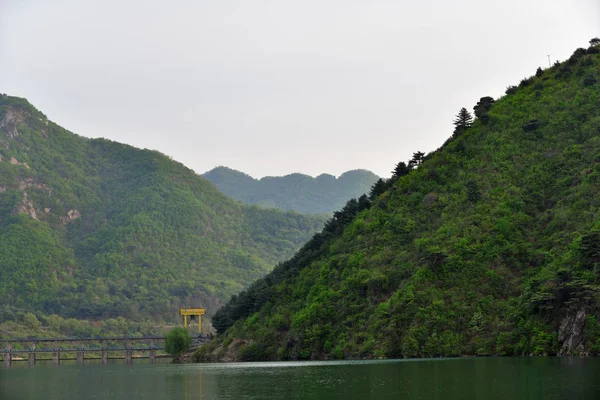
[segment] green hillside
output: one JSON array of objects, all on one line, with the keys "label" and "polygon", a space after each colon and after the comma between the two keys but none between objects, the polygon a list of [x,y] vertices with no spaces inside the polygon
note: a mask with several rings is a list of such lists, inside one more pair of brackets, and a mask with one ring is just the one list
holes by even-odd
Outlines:
[{"label": "green hillside", "polygon": [[184,305],[202,305],[213,313],[222,302],[271,270],[276,263],[291,256],[324,222],[321,218],[242,205],[222,194],[212,184],[181,164],[156,151],[142,150],[103,139],[90,140],[71,133],[50,121],[23,99],[0,95],[0,321],[18,320],[22,312],[31,311],[40,316],[52,314],[73,318],[98,319],[121,316],[132,319],[175,320],[177,307]]},{"label": "green hillside", "polygon": [[475,107],[476,119],[471,123],[469,111],[461,110],[455,122],[455,132],[441,148],[423,157],[417,153],[409,163],[399,163],[390,181],[376,184],[370,197],[349,202],[296,255],[228,303],[212,319],[221,334],[220,339],[196,353],[196,360],[223,358],[247,360],[394,357],[422,357],[466,355],[581,354],[600,354],[600,83],[600,45],[577,50],[569,60],[522,80],[518,87],[509,87],[502,99],[483,98]]},{"label": "green hillside", "polygon": [[265,177],[258,180],[244,173],[225,167],[217,167],[202,176],[214,183],[222,192],[244,203],[285,210],[293,210],[304,213],[330,213],[341,208],[349,198],[356,197],[368,192],[371,186],[379,177],[367,170],[356,170],[348,171],[337,177],[327,174],[322,174],[315,178],[304,174],[296,173],[279,177]]}]

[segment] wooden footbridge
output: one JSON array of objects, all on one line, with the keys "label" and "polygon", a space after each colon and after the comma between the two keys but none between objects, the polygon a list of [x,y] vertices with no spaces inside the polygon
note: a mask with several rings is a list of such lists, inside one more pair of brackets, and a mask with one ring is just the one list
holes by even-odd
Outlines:
[{"label": "wooden footbridge", "polygon": [[[103,364],[108,363],[108,359],[125,359],[127,364],[131,364],[135,353],[139,353],[134,358],[149,358],[151,362],[155,362],[157,351],[164,350],[164,336],[146,336],[144,337],[104,337],[82,338],[36,338],[0,340],[0,344],[4,344],[4,350],[0,349],[0,356],[2,357],[4,366],[10,367],[13,361],[23,361],[27,360],[30,366],[34,366],[38,359],[38,355],[51,354],[51,358],[44,358],[47,360],[51,359],[58,366],[62,360],[77,360],[78,364],[83,364],[87,354],[91,353],[97,356],[88,358],[100,359]],[[74,347],[75,342],[78,347]]]}]

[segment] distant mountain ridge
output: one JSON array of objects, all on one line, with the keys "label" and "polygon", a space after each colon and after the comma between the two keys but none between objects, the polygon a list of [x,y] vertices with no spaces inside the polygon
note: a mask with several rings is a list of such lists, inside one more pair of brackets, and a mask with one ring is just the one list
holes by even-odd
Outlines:
[{"label": "distant mountain ridge", "polygon": [[277,208],[287,211],[292,210],[304,213],[331,213],[342,208],[349,198],[356,198],[369,191],[372,185],[380,178],[369,170],[358,169],[345,172],[338,177],[325,173],[314,178],[308,175],[297,173],[275,177],[271,176],[256,179],[247,174],[221,165],[201,175],[216,185],[219,190],[235,199],[248,204],[256,204],[264,207]]}]

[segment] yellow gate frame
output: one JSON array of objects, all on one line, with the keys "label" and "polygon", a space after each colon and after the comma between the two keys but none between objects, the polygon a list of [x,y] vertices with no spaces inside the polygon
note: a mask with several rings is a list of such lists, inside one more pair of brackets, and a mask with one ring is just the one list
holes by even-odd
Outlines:
[{"label": "yellow gate frame", "polygon": [[183,316],[184,326],[186,328],[188,327],[187,318],[189,316],[197,316],[198,318],[198,333],[201,333],[201,316],[205,314],[205,309],[203,308],[182,308],[179,310],[179,314]]}]

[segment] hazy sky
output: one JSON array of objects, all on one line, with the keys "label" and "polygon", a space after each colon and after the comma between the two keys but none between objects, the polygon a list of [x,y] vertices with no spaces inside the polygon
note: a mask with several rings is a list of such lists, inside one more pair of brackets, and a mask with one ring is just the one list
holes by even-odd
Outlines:
[{"label": "hazy sky", "polygon": [[387,0],[177,0],[0,0],[0,92],[27,98],[54,121],[72,131],[88,137],[104,137],[165,153],[201,173],[220,164],[247,172],[255,177],[301,172],[313,175],[325,172],[337,175],[348,169],[366,168],[386,177],[398,161],[409,159],[415,150],[429,151],[439,147],[452,132],[453,117],[463,105],[469,109],[484,95],[499,97],[507,87],[534,73],[537,66],[548,66],[547,53],[553,61],[566,59],[578,47],[586,47],[590,38],[600,35],[600,0],[425,0],[417,1]]}]

